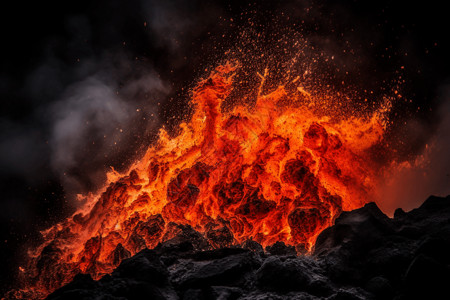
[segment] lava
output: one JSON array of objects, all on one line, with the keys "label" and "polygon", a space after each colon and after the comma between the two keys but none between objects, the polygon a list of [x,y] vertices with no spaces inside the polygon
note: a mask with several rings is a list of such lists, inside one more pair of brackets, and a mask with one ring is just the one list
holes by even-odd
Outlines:
[{"label": "lava", "polygon": [[237,104],[227,111],[222,108],[224,101],[233,95],[234,77],[239,65],[228,63],[218,67],[193,89],[192,102],[194,111],[190,119],[179,125],[179,134],[172,138],[166,130],[161,129],[157,140],[126,173],[110,172],[104,189],[99,195],[88,199],[87,204],[66,220],[43,232],[45,243],[30,253],[30,261],[22,273],[28,285],[15,296],[26,298],[41,298],[69,281],[78,273],[89,273],[96,279],[111,272],[123,260],[146,248],[154,248],[157,244],[174,236],[178,224],[190,226],[205,236],[213,247],[223,247],[242,243],[251,238],[264,246],[280,241],[293,246],[302,254],[310,251],[319,233],[331,225],[340,212],[358,208],[370,201],[375,182],[376,169],[369,153],[370,148],[382,141],[384,132],[383,114],[378,110],[368,117],[347,116],[336,111],[331,115],[320,114],[308,105],[280,105],[286,99],[309,98],[314,97],[299,85],[297,92],[291,92],[281,86],[264,95],[261,87],[253,105]]}]

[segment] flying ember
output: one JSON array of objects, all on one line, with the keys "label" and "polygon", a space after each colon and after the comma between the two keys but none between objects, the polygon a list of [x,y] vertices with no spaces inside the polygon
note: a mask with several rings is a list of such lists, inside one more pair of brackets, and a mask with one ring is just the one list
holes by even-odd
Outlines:
[{"label": "flying ember", "polygon": [[252,105],[243,105],[241,99],[233,99],[236,104],[226,110],[222,105],[231,97],[239,97],[239,93],[232,93],[239,64],[226,63],[217,67],[208,77],[197,84],[192,93],[193,114],[190,119],[180,124],[175,138],[162,128],[157,140],[140,160],[136,161],[126,173],[110,172],[106,186],[98,196],[89,198],[85,206],[63,222],[54,226],[43,233],[46,242],[31,254],[30,262],[24,272],[36,298],[43,297],[70,280],[78,273],[89,273],[96,279],[110,272],[123,260],[146,248],[153,248],[159,243],[174,237],[180,225],[188,225],[206,237],[213,247],[225,247],[253,240],[265,246],[281,241],[296,248],[299,253],[306,253],[311,250],[319,233],[331,225],[340,212],[358,208],[370,201],[375,184],[376,167],[369,153],[370,148],[381,142],[385,131],[382,108],[365,117],[349,116],[336,110],[328,110],[328,114],[319,113],[312,105],[299,105],[298,98],[312,104],[316,97],[298,83],[298,88],[291,92],[282,85],[268,93],[262,93],[265,77],[261,75],[261,87]]}]

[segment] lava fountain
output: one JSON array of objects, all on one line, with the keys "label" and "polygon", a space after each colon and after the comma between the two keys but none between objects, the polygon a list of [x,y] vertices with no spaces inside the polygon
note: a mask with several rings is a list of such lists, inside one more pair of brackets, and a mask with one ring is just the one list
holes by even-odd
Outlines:
[{"label": "lava fountain", "polygon": [[311,104],[316,98],[299,86],[294,93],[281,86],[266,94],[262,93],[265,76],[261,75],[261,87],[253,105],[237,104],[227,111],[221,107],[225,100],[233,96],[234,76],[239,68],[238,64],[227,63],[217,67],[208,78],[199,82],[192,92],[193,114],[189,120],[180,124],[178,136],[172,137],[162,128],[157,141],[125,173],[109,172],[107,184],[99,195],[88,199],[86,204],[69,218],[42,233],[46,242],[30,253],[30,263],[22,268],[27,288],[15,293],[18,298],[41,298],[69,281],[78,273],[88,273],[97,279],[110,272],[124,259],[145,248],[153,248],[159,243],[176,235],[177,225],[189,225],[208,239],[213,247],[224,247],[239,244],[251,239],[265,246],[281,241],[295,246],[300,253],[307,253],[313,246],[316,238],[322,230],[330,226],[341,211],[355,209],[372,200],[372,193],[375,187],[376,165],[371,158],[370,149],[381,142],[385,131],[383,108],[363,117],[349,116],[329,109],[328,115],[319,113],[312,106],[295,104],[300,98]]}]

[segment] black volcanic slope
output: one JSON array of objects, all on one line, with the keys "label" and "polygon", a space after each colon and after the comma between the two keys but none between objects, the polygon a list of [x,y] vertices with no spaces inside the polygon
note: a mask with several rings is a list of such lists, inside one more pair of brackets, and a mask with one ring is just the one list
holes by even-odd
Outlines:
[{"label": "black volcanic slope", "polygon": [[72,282],[54,292],[47,299],[199,299],[402,299],[450,299],[450,195],[445,198],[431,197],[420,207],[407,213],[398,208],[393,219],[386,217],[373,202],[355,211],[342,213],[333,226],[322,232],[318,239],[312,256],[297,256],[294,248],[278,243],[264,250],[257,242],[249,241],[236,248],[212,249],[205,239],[189,227],[183,227],[183,233],[153,250],[144,250],[131,258],[124,260],[112,274],[95,281],[88,275],[77,275]]}]

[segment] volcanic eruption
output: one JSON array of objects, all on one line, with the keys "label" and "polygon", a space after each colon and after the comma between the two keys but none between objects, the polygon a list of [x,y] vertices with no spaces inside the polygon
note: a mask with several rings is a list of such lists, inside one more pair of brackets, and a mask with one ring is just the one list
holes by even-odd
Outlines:
[{"label": "volcanic eruption", "polygon": [[[430,197],[421,207],[408,213],[398,208],[388,219],[382,212],[392,213],[396,207],[413,208],[414,201],[402,195],[424,176],[422,167],[432,159],[437,166],[445,155],[445,147],[433,158],[433,131],[447,121],[424,121],[418,119],[437,116],[428,100],[414,94],[432,81],[422,80],[420,70],[407,61],[413,52],[391,44],[397,39],[384,19],[384,11],[366,23],[354,16],[348,19],[332,6],[313,9],[313,4],[294,10],[298,3],[251,5],[234,4],[222,10],[213,5],[176,8],[180,1],[171,1],[169,6],[150,1],[151,17],[137,18],[140,5],[117,13],[106,23],[92,21],[94,50],[66,55],[76,65],[73,78],[61,67],[66,78],[52,103],[42,108],[48,134],[43,140],[50,148],[46,165],[61,184],[61,198],[57,193],[43,206],[44,216],[55,215],[35,227],[44,228],[38,238],[23,236],[10,246],[13,252],[22,241],[28,251],[14,267],[18,274],[17,282],[5,297],[9,299],[125,298],[184,299],[381,299],[438,295],[450,278],[448,198]],[[36,85],[47,83],[52,91],[58,88],[53,72],[49,79],[38,79]],[[413,92],[403,87],[412,73],[419,84]],[[377,27],[385,28],[379,41],[365,37]],[[88,43],[89,37],[81,28],[76,43]],[[65,190],[65,182],[75,178],[83,182]],[[445,185],[441,172],[427,178]],[[212,14],[211,20],[194,22],[207,12]],[[123,30],[107,35],[123,19]],[[63,212],[51,199],[66,203]],[[93,7],[90,18],[97,21],[97,7]],[[78,199],[69,199],[75,190]],[[390,193],[397,197],[382,199]],[[131,17],[137,21],[128,27]],[[45,119],[53,112],[54,120]],[[420,187],[428,194],[429,186]],[[87,157],[95,151],[96,159]],[[413,179],[402,175],[414,173]],[[94,122],[99,114],[102,122]]]},{"label": "volcanic eruption", "polygon": [[[280,242],[296,247],[298,253],[306,253],[310,251],[319,233],[331,225],[340,213],[361,207],[372,199],[376,175],[376,165],[368,150],[382,141],[385,127],[386,104],[369,115],[357,117],[355,112],[352,116],[341,114],[337,108],[327,107],[326,111],[313,105],[322,101],[303,89],[298,76],[290,81],[297,89],[287,89],[283,84],[266,94],[262,92],[268,70],[259,75],[261,81],[254,103],[246,105],[234,90],[235,76],[240,67],[238,62],[228,62],[216,67],[208,77],[198,82],[192,93],[193,114],[190,119],[180,124],[178,132],[174,137],[161,128],[157,141],[124,174],[112,170],[108,175],[108,181],[102,192],[95,196],[87,197],[85,205],[66,220],[43,232],[45,242],[30,254],[29,264],[23,267],[27,288],[18,293],[23,297],[41,298],[69,281],[78,273],[87,273],[98,279],[109,273],[125,259],[146,248],[150,249],[180,233],[180,226],[190,226],[205,237],[214,248],[228,247],[252,240],[264,246]],[[224,102],[229,99],[234,104],[226,111]]]}]

